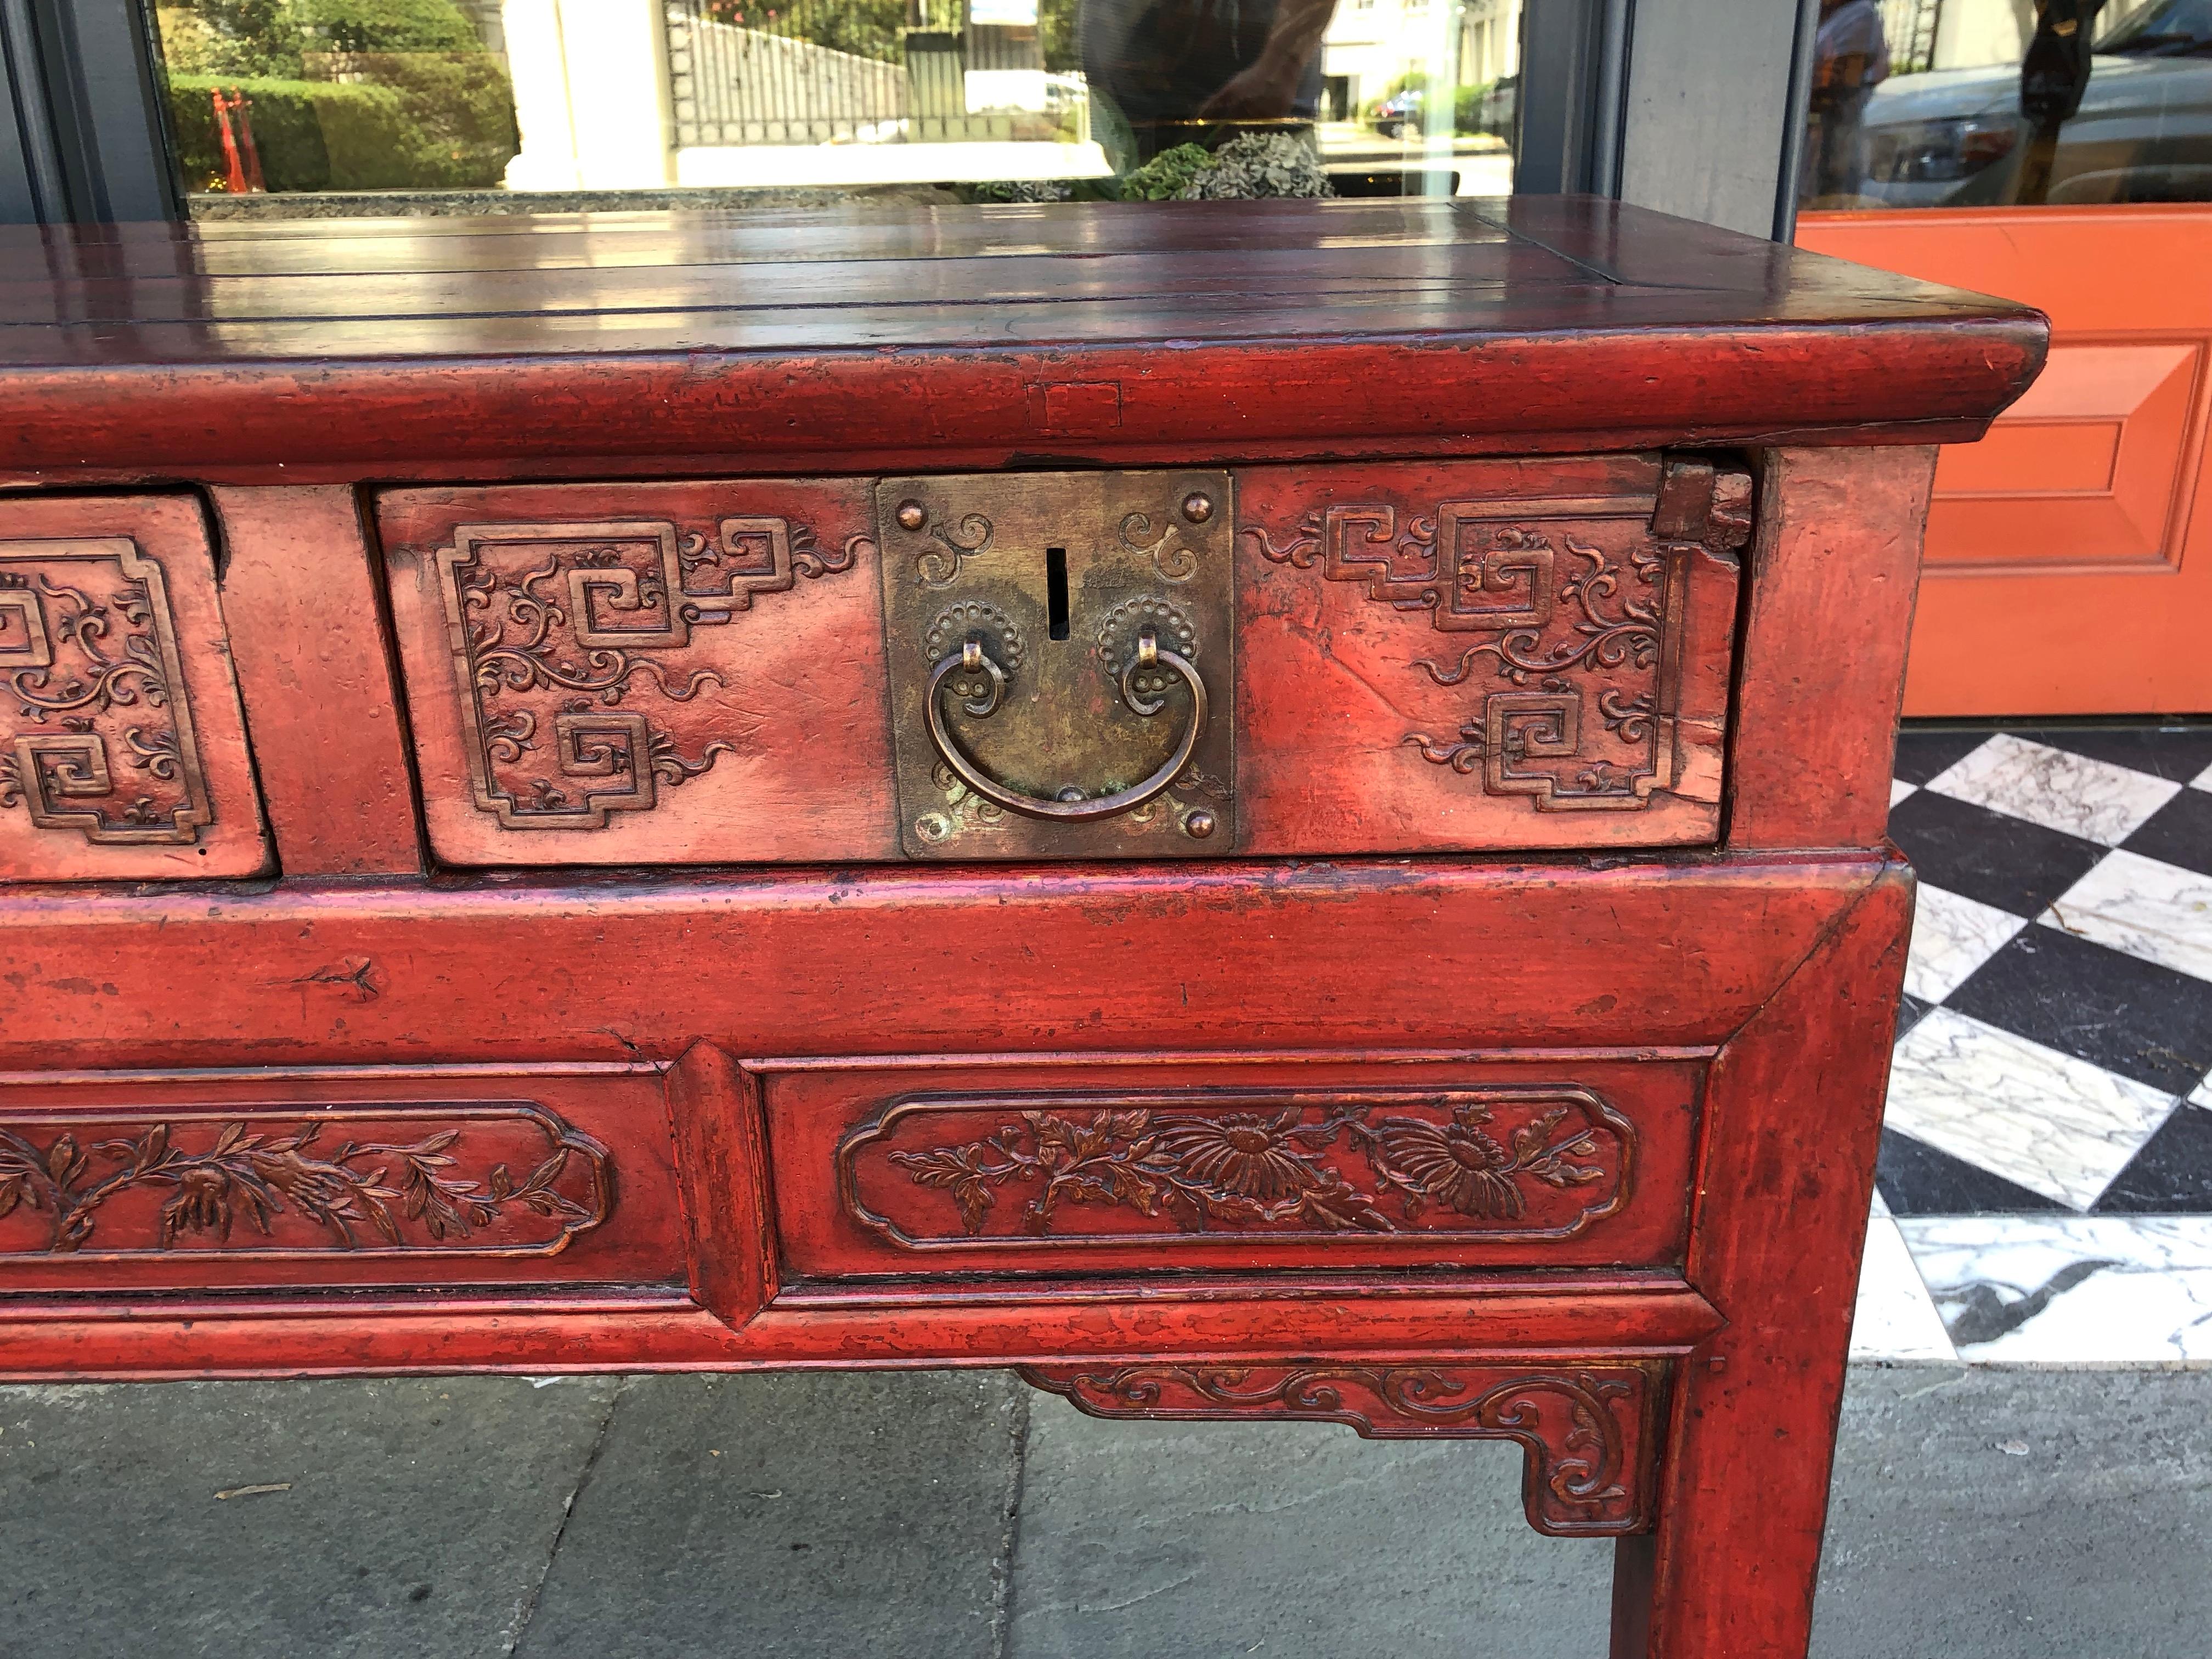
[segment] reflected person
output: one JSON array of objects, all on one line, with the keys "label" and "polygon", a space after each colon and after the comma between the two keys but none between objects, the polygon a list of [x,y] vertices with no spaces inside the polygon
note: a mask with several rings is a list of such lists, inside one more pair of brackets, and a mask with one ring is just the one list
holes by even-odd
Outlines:
[{"label": "reflected person", "polygon": [[1078,19],[1078,46],[1090,86],[1114,101],[1141,139],[1162,123],[1312,118],[1318,112],[1322,88],[1320,45],[1334,10],[1335,0],[1082,0]]},{"label": "reflected person", "polygon": [[2014,199],[2022,204],[2040,204],[2048,200],[2061,127],[2077,112],[2088,86],[2093,65],[2092,35],[2106,0],[2035,0],[2035,28],[2023,56],[2019,108],[2032,134],[2024,155]]},{"label": "reflected person", "polygon": [[1815,119],[1809,132],[1802,200],[1856,197],[1860,191],[1865,172],[1864,111],[1874,88],[1889,76],[1891,64],[1882,19],[1875,0],[1821,0],[1820,20],[1816,35],[1809,110]]}]

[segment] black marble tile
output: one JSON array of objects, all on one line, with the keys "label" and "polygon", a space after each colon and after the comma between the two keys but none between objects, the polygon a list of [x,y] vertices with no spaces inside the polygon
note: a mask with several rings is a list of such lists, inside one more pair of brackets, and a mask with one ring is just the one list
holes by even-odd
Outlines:
[{"label": "black marble tile", "polygon": [[1889,833],[1913,864],[1923,882],[2026,917],[2037,915],[2104,857],[2106,850],[2098,844],[1923,789],[1899,803],[1889,814]]},{"label": "black marble tile", "polygon": [[2126,1164],[2092,1208],[2097,1213],[2212,1213],[2212,1111],[2184,1103]]},{"label": "black marble tile", "polygon": [[1936,1006],[1906,994],[1900,995],[1900,1004],[1896,1029],[1896,1037],[1900,1040]]},{"label": "black marble tile", "polygon": [[2045,927],[2030,926],[2005,944],[1946,999],[1947,1007],[2168,1093],[2186,1094],[2212,1069],[2212,983]]},{"label": "black marble tile", "polygon": [[1892,1212],[1899,1215],[1950,1215],[1990,1213],[2072,1213],[2068,1206],[1887,1127],[1881,1133],[1876,1185]]},{"label": "black marble tile", "polygon": [[1893,775],[1907,782],[1922,785],[1965,757],[1989,738],[1991,729],[1918,728],[1908,725],[1899,732]]},{"label": "black marble tile", "polygon": [[2212,765],[2212,723],[2180,726],[2089,726],[2072,728],[2060,726],[2015,729],[2013,735],[2185,784]]},{"label": "black marble tile", "polygon": [[2212,874],[2212,791],[2185,787],[2122,843],[2126,850],[2201,873]]}]

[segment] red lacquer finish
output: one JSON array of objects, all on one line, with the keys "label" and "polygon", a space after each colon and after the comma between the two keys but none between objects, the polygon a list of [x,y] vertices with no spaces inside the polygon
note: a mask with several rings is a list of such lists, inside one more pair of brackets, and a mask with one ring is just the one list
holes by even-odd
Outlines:
[{"label": "red lacquer finish", "polygon": [[[1803,1653],[1911,884],[1881,836],[1932,448],[1978,434],[2041,362],[2033,313],[1599,203],[1534,198],[1488,206],[1410,202],[588,219],[88,230],[40,243],[41,279],[0,278],[0,678],[33,715],[39,814],[97,808],[129,830],[213,808],[189,846],[34,825],[12,726],[0,837],[0,1376],[50,1379],[1006,1364],[1103,1415],[1286,1419],[1519,1443],[1534,1525],[1619,1540],[1613,1659],[1790,1659]],[[167,702],[83,690],[113,664],[123,690],[184,688],[197,772]],[[166,623],[129,559],[161,562]]]},{"label": "red lacquer finish", "polygon": [[[27,480],[161,474],[249,482],[751,472],[970,471],[1048,455],[1124,465],[1238,458],[1633,450],[1665,443],[1887,442],[1971,440],[2040,367],[2045,331],[2021,307],[1821,258],[1607,202],[1522,197],[1504,203],[1407,201],[1096,205],[1068,216],[1029,209],[887,210],[865,225],[829,216],[658,217],[574,227],[553,246],[501,218],[393,237],[224,225],[73,243],[58,267],[82,274],[0,287],[0,475]],[[0,236],[0,269],[54,270],[33,231]]]},{"label": "red lacquer finish", "polygon": [[[388,641],[375,622],[380,609],[374,555],[356,492],[343,487],[214,489],[210,493],[224,555],[222,592],[233,658],[246,702],[281,867],[294,877],[413,874],[423,867],[422,841]],[[351,628],[325,625],[333,616],[356,618]]]}]

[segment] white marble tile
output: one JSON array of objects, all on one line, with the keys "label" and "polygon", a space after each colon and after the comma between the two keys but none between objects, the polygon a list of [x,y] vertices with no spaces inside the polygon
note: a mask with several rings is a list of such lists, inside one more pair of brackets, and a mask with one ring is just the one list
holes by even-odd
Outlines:
[{"label": "white marble tile", "polygon": [[1962,1358],[1973,1361],[2057,1364],[2212,1364],[2212,1217],[2045,1217],[1906,1218],[1895,1222]]},{"label": "white marble tile", "polygon": [[1889,804],[1893,808],[1901,801],[1915,793],[1919,787],[1901,779],[1893,778]]},{"label": "white marble tile", "polygon": [[2108,846],[2117,846],[2178,793],[2181,785],[2121,766],[2082,757],[2000,732],[1928,782],[1927,789]]},{"label": "white marble tile", "polygon": [[2057,900],[2039,921],[2097,943],[2203,979],[2212,980],[2212,877],[2183,869],[2130,852],[2118,851],[2107,855]]},{"label": "white marble tile", "polygon": [[1871,1221],[1857,1293],[1850,1354],[1854,1361],[1952,1361],[1957,1358],[1942,1320],[1893,1219],[1879,1214]]},{"label": "white marble tile", "polygon": [[2212,767],[2209,767],[2191,781],[2191,787],[2212,792]]},{"label": "white marble tile", "polygon": [[1946,1009],[1937,1008],[1917,1023],[1896,1047],[1887,1106],[1887,1126],[2079,1209],[2087,1209],[2163,1121],[2174,1106],[2172,1096]]},{"label": "white marble tile", "polygon": [[1878,1187],[1872,1193],[1870,1209],[1870,1218],[1876,1219],[1889,1217],[1892,1212]]},{"label": "white marble tile", "polygon": [[2189,1097],[2191,1103],[2212,1109],[2212,1076],[2208,1076],[2191,1094]]},{"label": "white marble tile", "polygon": [[1941,1003],[2014,934],[2028,925],[2027,919],[1945,890],[1923,884],[1918,890],[1905,984],[1907,994],[1929,1003]]}]

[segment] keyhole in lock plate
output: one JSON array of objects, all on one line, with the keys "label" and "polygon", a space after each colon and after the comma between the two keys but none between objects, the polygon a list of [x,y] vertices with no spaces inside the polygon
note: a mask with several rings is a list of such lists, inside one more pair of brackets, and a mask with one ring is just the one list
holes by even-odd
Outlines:
[{"label": "keyhole in lock plate", "polygon": [[1066,549],[1058,547],[1046,549],[1047,587],[1048,638],[1063,641],[1070,637],[1069,603]]}]

